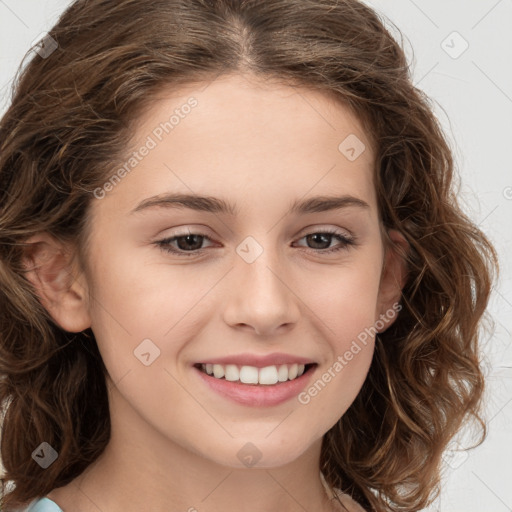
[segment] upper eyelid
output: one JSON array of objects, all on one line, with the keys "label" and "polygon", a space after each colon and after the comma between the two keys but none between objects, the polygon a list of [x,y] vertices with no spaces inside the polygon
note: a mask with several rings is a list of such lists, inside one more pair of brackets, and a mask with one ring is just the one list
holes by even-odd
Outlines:
[{"label": "upper eyelid", "polygon": [[[337,226],[333,226],[323,225],[317,226],[313,225],[302,229],[297,236],[302,237],[306,236],[310,234],[336,231],[339,236],[345,234],[349,237],[355,237],[355,235],[350,229]],[[194,235],[206,237],[213,241],[215,235],[210,235],[205,232],[210,230],[209,229],[197,228],[183,228],[187,230],[182,232],[180,231],[158,238],[161,239],[166,239],[177,238],[189,235]]]},{"label": "upper eyelid", "polygon": [[299,236],[301,237],[306,236],[309,234],[327,232],[331,232],[331,234],[343,235],[344,233],[350,237],[355,237],[355,234],[351,230],[337,226],[331,226],[323,225],[325,226],[320,225],[320,227],[314,226],[310,226],[301,230]]}]

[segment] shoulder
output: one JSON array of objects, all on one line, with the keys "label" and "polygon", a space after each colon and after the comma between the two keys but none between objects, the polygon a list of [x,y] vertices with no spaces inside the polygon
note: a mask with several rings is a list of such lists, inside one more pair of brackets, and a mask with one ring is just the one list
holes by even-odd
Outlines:
[{"label": "shoulder", "polygon": [[14,510],[11,512],[63,512],[61,508],[57,504],[51,500],[45,497],[40,499],[35,500],[29,504],[26,508]]},{"label": "shoulder", "polygon": [[345,512],[367,512],[354,500],[347,494],[343,493],[339,488],[332,487],[328,484],[322,471],[320,471],[320,479],[330,500],[337,504],[341,504],[341,508],[340,506],[336,507],[341,511],[342,510]]},{"label": "shoulder", "polygon": [[335,489],[335,491],[339,501],[343,506],[346,512],[367,512],[359,504],[348,495],[343,493],[339,489]]}]

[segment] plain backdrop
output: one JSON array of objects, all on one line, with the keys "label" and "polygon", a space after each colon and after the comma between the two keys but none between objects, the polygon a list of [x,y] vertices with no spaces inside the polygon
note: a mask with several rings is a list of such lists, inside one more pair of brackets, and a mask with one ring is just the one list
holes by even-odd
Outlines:
[{"label": "plain backdrop", "polygon": [[[425,91],[434,103],[436,113],[452,145],[460,178],[460,197],[470,216],[490,237],[500,253],[501,277],[494,289],[490,309],[495,325],[494,333],[483,340],[487,357],[488,388],[486,402],[486,416],[489,423],[489,435],[483,445],[468,452],[455,451],[447,453],[441,496],[427,511],[458,512],[503,512],[512,510],[512,341],[512,263],[512,178],[510,153],[512,143],[512,0],[367,0],[366,2],[387,19],[388,28],[399,38],[397,28],[401,31],[416,85]],[[62,11],[70,4],[69,0],[0,0],[0,114],[4,112],[9,102],[10,85],[21,59],[40,34],[50,29]]]}]

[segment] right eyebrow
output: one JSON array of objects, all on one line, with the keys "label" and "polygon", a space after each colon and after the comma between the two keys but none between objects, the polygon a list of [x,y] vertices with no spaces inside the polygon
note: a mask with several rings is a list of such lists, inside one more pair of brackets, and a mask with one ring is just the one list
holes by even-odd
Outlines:
[{"label": "right eyebrow", "polygon": [[291,213],[305,214],[314,213],[343,209],[349,207],[357,207],[365,209],[370,209],[370,205],[366,202],[354,196],[348,195],[344,195],[340,196],[318,196],[301,201],[295,201],[292,205],[289,211]]}]

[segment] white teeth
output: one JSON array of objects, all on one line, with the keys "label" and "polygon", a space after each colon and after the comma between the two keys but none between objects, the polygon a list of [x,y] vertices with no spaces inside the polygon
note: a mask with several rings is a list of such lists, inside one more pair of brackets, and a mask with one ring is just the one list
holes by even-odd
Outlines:
[{"label": "white teeth", "polygon": [[224,378],[229,381],[239,381],[245,384],[273,385],[279,382],[285,382],[289,380],[293,380],[303,375],[305,368],[304,364],[279,365],[279,366],[274,365],[261,368],[245,365],[240,367],[232,364],[225,365],[208,363],[201,366],[203,371],[212,376],[219,379]]},{"label": "white teeth", "polygon": [[[215,378],[220,378],[224,377],[225,374],[224,367],[218,364],[214,364],[213,367],[213,374]],[[208,371],[207,368],[206,371]]]},{"label": "white teeth", "polygon": [[238,367],[235,365],[226,365],[225,370],[225,379],[229,381],[238,381],[239,379],[240,373]]},{"label": "white teeth", "polygon": [[258,384],[258,369],[254,367],[248,366],[243,366],[240,370],[239,379],[242,383],[251,384]]},{"label": "white teeth", "polygon": [[266,385],[272,385],[278,383],[278,372],[276,366],[271,366],[269,367],[264,367],[259,370],[259,383]]},{"label": "white teeth", "polygon": [[287,365],[282,365],[279,367],[278,374],[278,378],[279,382],[284,382],[288,380],[288,369]]}]

